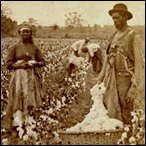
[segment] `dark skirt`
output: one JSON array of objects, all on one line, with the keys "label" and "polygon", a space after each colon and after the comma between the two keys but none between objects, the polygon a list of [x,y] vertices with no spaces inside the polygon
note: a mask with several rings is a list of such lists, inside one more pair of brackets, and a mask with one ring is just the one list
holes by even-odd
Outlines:
[{"label": "dark skirt", "polygon": [[12,127],[12,116],[17,110],[21,110],[24,114],[24,115],[28,113],[28,106],[32,106],[36,108],[41,106],[42,104],[42,96],[40,79],[36,76],[33,69],[26,69],[28,70],[20,69],[16,69],[18,70],[13,70],[12,73],[10,80],[9,89],[8,106],[7,104],[6,114],[4,118],[5,124],[4,128],[9,129],[13,128]]}]

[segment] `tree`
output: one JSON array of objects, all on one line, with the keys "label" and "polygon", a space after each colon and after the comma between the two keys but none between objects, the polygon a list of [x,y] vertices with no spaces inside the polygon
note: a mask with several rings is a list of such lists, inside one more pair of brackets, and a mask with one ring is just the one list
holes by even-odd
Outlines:
[{"label": "tree", "polygon": [[12,20],[9,16],[13,13],[12,12],[7,6],[1,5],[1,33],[2,37],[4,35],[11,35],[11,33],[17,25],[17,22]]},{"label": "tree", "polygon": [[52,26],[50,27],[55,31],[57,31],[59,28],[60,27],[56,24],[55,24]]},{"label": "tree", "polygon": [[7,6],[2,4],[1,7],[1,17],[4,16],[9,17],[12,13],[12,12]]},{"label": "tree", "polygon": [[84,21],[85,20],[81,18],[81,15],[76,12],[71,12],[65,15],[66,18],[65,23],[65,25],[68,27],[74,27],[74,28],[83,26]]},{"label": "tree", "polygon": [[33,18],[28,18],[28,21],[27,21],[29,25],[39,26],[38,25],[38,21]]}]

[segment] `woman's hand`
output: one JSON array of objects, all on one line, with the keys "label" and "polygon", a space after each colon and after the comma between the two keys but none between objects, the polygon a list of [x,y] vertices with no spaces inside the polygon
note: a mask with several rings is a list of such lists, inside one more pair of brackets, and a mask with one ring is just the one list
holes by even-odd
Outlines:
[{"label": "woman's hand", "polygon": [[27,62],[22,61],[18,61],[15,63],[11,64],[11,69],[25,69],[29,68],[29,66]]},{"label": "woman's hand", "polygon": [[29,68],[29,64],[26,62],[22,63],[21,63],[19,68],[24,69],[28,69]]},{"label": "woman's hand", "polygon": [[34,67],[37,63],[38,62],[34,60],[30,60],[29,59],[28,64],[30,67]]},{"label": "woman's hand", "polygon": [[25,62],[24,60],[18,60],[18,61],[14,63],[16,64],[21,64]]}]

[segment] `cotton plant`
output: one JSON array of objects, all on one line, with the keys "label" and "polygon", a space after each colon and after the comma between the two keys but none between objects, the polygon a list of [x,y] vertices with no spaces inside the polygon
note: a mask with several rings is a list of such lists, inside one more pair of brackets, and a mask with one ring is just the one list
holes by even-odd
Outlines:
[{"label": "cotton plant", "polygon": [[54,139],[56,142],[57,143],[61,142],[61,140],[58,133],[55,131],[53,132],[54,136]]},{"label": "cotton plant", "polygon": [[13,114],[13,120],[14,118],[13,122],[13,126],[17,126],[22,127],[22,126],[24,122],[23,115],[22,111],[18,110],[14,113]]},{"label": "cotton plant", "polygon": [[122,134],[120,139],[119,139],[117,144],[122,145],[128,144],[131,145],[141,145],[145,144],[145,114],[143,110],[141,109],[136,109],[132,111],[131,114],[132,118],[131,123],[132,124],[124,126],[124,130],[123,134],[124,132],[126,136],[127,133],[127,137]]},{"label": "cotton plant", "polygon": [[82,57],[77,57],[73,55],[70,55],[68,58],[69,65],[71,63],[78,67],[79,68],[83,68],[83,67],[85,63],[85,59]]},{"label": "cotton plant", "polygon": [[2,119],[5,114],[6,116],[6,111],[2,111],[1,113],[1,117]]},{"label": "cotton plant", "polygon": [[23,138],[24,141],[26,141],[30,139],[31,138],[35,140],[37,140],[38,136],[37,132],[33,130],[35,129],[33,128],[36,128],[36,122],[32,116],[27,115],[25,119],[25,131],[26,131],[22,138]]},{"label": "cotton plant", "polygon": [[3,140],[2,138],[2,145],[9,145],[8,138],[4,138]]},{"label": "cotton plant", "polygon": [[135,110],[131,112],[132,117],[133,117],[131,121],[132,122],[131,131],[132,131],[131,136],[129,139],[129,142],[132,144],[144,144],[145,140],[144,141],[145,137],[145,114],[143,110],[141,109],[135,109]]},{"label": "cotton plant", "polygon": [[[18,131],[18,135],[21,140],[23,137],[23,136],[26,137],[25,134],[31,137],[32,136],[35,138],[37,138],[37,134],[32,130],[36,127],[36,121],[32,118],[34,117],[29,116],[25,116],[24,118],[22,111],[18,110],[13,114],[13,126],[15,126],[17,131]],[[25,125],[25,129],[24,129],[23,125]]]},{"label": "cotton plant", "polygon": [[24,133],[24,129],[22,127],[24,123],[24,121],[23,114],[21,110],[17,110],[14,114],[13,112],[13,126],[14,126],[18,127],[16,129],[18,132],[19,138],[21,139]]},{"label": "cotton plant", "polygon": [[105,131],[116,130],[118,128],[123,128],[123,122],[120,121],[116,119],[110,118],[109,117],[107,114],[108,113],[103,103],[103,96],[106,90],[106,88],[103,82],[101,84],[97,84],[90,89],[90,92],[92,96],[93,104],[91,108],[89,113],[85,116],[84,120],[80,123],[78,123],[74,126],[66,129],[67,132],[75,131],[80,132],[97,131]]}]

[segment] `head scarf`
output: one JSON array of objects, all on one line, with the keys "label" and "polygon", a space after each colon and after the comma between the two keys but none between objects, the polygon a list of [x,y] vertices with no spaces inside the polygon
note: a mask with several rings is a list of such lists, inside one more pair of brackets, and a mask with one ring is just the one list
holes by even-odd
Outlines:
[{"label": "head scarf", "polygon": [[30,25],[26,23],[23,23],[19,25],[18,32],[20,35],[20,31],[25,30],[26,30],[26,29],[31,31],[32,33],[32,29]]}]

